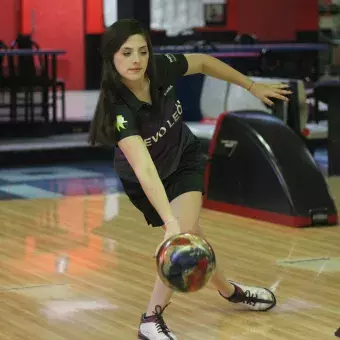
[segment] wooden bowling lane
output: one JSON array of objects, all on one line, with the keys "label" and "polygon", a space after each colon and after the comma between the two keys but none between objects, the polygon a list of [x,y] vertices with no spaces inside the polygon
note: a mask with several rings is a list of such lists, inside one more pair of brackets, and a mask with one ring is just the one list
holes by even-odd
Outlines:
[{"label": "wooden bowling lane", "polygon": [[[148,228],[139,212],[135,210],[124,195],[73,197],[47,200],[24,200],[2,201],[0,207],[1,228],[0,233],[0,339],[21,340],[31,339],[44,340],[137,339],[137,330],[140,316],[147,305],[155,276],[155,265],[152,254],[162,235],[161,230]],[[224,271],[227,277],[244,283],[272,287],[277,295],[278,303],[276,308],[267,313],[251,312],[241,306],[228,303],[220,297],[211,285],[195,294],[175,294],[165,313],[165,320],[181,340],[246,340],[269,339],[276,340],[333,339],[335,330],[340,327],[340,234],[339,227],[294,229],[205,210],[201,220],[209,240],[215,249],[219,265]],[[339,206],[340,185],[338,179],[331,179],[330,184]]]}]

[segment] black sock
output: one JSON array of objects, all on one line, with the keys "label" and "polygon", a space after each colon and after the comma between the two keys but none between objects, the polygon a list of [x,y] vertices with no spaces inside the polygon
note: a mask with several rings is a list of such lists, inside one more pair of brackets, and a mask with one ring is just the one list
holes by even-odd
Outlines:
[{"label": "black sock", "polygon": [[244,295],[244,293],[242,289],[236,285],[234,285],[235,289],[234,293],[228,298],[227,299],[228,301],[233,302],[239,302],[243,301]]},{"label": "black sock", "polygon": [[231,302],[238,302],[243,301],[244,293],[241,288],[235,285],[233,285],[235,289],[234,293],[231,296],[227,297],[223,295],[220,293],[224,298]]},{"label": "black sock", "polygon": [[149,320],[149,321],[154,319],[155,317],[155,315],[149,315],[148,317],[146,313],[143,314],[143,319],[145,320]]}]

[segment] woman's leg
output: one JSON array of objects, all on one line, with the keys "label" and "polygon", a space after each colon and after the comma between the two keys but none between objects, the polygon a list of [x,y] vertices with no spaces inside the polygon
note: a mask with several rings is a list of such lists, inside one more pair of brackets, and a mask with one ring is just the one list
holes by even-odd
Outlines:
[{"label": "woman's leg", "polygon": [[[156,281],[154,287],[148,306],[146,315],[142,316],[139,332],[139,339],[161,339],[164,334],[170,335],[172,339],[177,339],[175,335],[167,328],[162,316],[163,311],[169,302],[172,295],[173,291],[166,286],[157,275]],[[273,308],[276,303],[275,297],[272,292],[264,288],[252,287],[247,287],[236,283],[232,283],[225,278],[218,268],[212,278],[212,283],[223,297],[230,302],[241,303],[247,304],[252,310],[267,310]],[[179,196],[170,203],[172,207],[174,215],[179,219],[180,232],[190,232],[198,234],[204,237],[203,231],[199,224],[199,217],[201,209],[202,195],[200,192],[188,192]],[[165,229],[165,233],[164,240],[171,236],[169,231]]]},{"label": "woman's leg", "polygon": [[[139,339],[147,340],[152,339],[163,339],[165,334],[176,340],[176,336],[168,329],[163,319],[162,314],[165,307],[169,304],[173,291],[165,285],[157,274],[156,280],[147,309],[146,314],[142,315],[141,324],[139,330]],[[193,196],[187,193],[178,197],[170,203],[172,207],[174,215],[179,218],[180,232],[192,231],[197,224],[201,207],[199,202],[196,197],[192,203]],[[169,238],[171,235],[170,231],[163,227],[165,231],[164,240]],[[197,192],[193,194],[197,197]]]},{"label": "woman's leg", "polygon": [[[244,303],[249,308],[253,310],[264,311],[271,309],[276,305],[276,300],[274,294],[266,288],[245,286],[238,283],[227,280],[217,266],[214,276],[210,279],[212,283],[221,295],[230,302],[239,303]],[[202,194],[199,192],[188,192],[179,196],[171,202],[172,209],[175,216],[179,217],[179,223],[181,232],[191,232],[199,235],[205,238],[204,232],[199,223],[199,219],[202,203]]]},{"label": "woman's leg", "polygon": [[[179,220],[180,231],[185,232],[193,230],[196,225],[198,221],[201,208],[201,204],[197,197],[203,194],[196,192],[191,193],[186,193],[178,197],[171,202],[170,203],[174,214]],[[157,274],[156,280],[149,304],[147,310],[147,317],[153,314],[156,305],[160,305],[163,309],[169,302],[171,298],[173,291],[164,284]],[[168,239],[171,235],[167,229],[163,228],[164,232],[165,230],[164,240]]]},{"label": "woman's leg", "polygon": [[[202,192],[187,192],[177,197],[170,203],[174,214],[179,220],[180,232],[190,232],[198,234],[204,238],[203,231],[199,225],[199,216],[201,211],[202,199]],[[156,280],[146,314],[148,316],[152,316],[157,305],[164,309],[169,302],[171,298],[173,291],[164,284],[157,274]],[[235,292],[235,287],[226,280],[218,268],[217,269],[211,281],[218,291],[225,297],[229,297]],[[164,240],[171,236],[164,227],[165,231]]]},{"label": "woman's leg", "polygon": [[173,290],[167,287],[160,278],[158,274],[157,273],[156,280],[154,286],[154,287],[148,306],[146,314],[146,316],[150,316],[154,315],[155,309],[156,306],[160,306],[162,310],[166,307],[170,300],[173,293]]},{"label": "woman's leg", "polygon": [[[174,214],[179,219],[180,231],[183,232],[192,232],[204,236],[198,222],[201,209],[202,199],[202,194],[199,192],[189,192],[181,195],[175,199],[170,203]],[[169,302],[171,298],[173,291],[164,284],[157,274],[156,280],[146,314],[148,316],[152,316],[157,305],[164,309]],[[228,297],[234,293],[235,287],[226,280],[218,268],[212,278],[212,282],[216,289],[220,291],[223,296]],[[171,236],[165,228],[164,240]]]},{"label": "woman's leg", "polygon": [[[182,232],[191,232],[199,235],[205,237],[202,229],[199,224],[199,216],[201,211],[202,201],[202,192],[188,192],[181,195],[172,201],[171,204],[174,215],[179,218],[179,224]],[[212,283],[216,288],[223,296],[228,297],[232,295],[235,291],[235,287],[227,281],[227,280],[217,266],[214,276],[213,276],[211,280]]]}]

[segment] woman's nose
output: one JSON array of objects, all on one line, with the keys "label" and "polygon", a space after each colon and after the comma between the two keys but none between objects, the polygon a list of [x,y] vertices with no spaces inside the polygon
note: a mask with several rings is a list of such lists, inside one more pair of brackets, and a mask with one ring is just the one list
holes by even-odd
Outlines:
[{"label": "woman's nose", "polygon": [[140,58],[138,54],[134,54],[133,58],[133,62],[135,63],[139,63],[140,62]]}]

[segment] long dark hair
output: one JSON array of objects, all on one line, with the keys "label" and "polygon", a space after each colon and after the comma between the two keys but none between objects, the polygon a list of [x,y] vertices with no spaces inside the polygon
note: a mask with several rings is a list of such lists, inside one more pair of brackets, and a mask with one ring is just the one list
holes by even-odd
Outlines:
[{"label": "long dark hair", "polygon": [[132,19],[121,19],[116,22],[106,29],[103,35],[101,44],[102,68],[100,96],[97,103],[93,119],[92,118],[89,134],[89,143],[92,145],[98,144],[111,145],[115,143],[115,130],[116,118],[115,107],[119,94],[119,90],[122,86],[120,75],[116,69],[113,60],[113,56],[130,36],[137,34],[141,34],[145,38],[149,52],[149,58],[146,72],[150,80],[150,88],[152,103],[155,112],[159,106],[158,86],[156,73],[156,69],[151,41],[149,34],[142,24],[136,20]]}]

